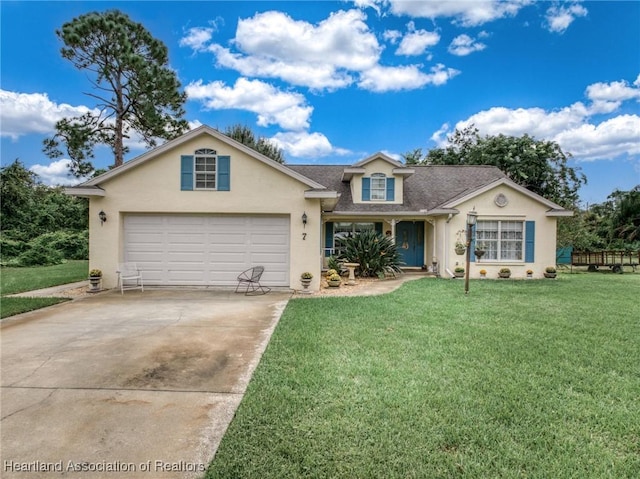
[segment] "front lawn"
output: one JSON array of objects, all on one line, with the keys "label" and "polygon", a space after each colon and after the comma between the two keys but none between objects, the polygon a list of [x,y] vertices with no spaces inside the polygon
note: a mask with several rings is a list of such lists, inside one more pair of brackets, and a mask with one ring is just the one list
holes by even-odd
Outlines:
[{"label": "front lawn", "polygon": [[559,280],[509,281],[472,281],[468,298],[464,296],[462,281],[426,279],[409,282],[392,294],[376,297],[295,299],[289,303],[206,476],[212,478],[453,478],[550,478],[635,478],[640,468],[640,332],[640,275],[562,274]]},{"label": "front lawn", "polygon": [[65,263],[53,266],[16,268],[17,267],[3,267],[0,271],[0,294],[4,297],[0,298],[0,319],[17,314],[37,309],[68,300],[64,298],[10,298],[3,295],[18,293],[80,281],[87,279],[88,273],[88,260],[70,260]]}]

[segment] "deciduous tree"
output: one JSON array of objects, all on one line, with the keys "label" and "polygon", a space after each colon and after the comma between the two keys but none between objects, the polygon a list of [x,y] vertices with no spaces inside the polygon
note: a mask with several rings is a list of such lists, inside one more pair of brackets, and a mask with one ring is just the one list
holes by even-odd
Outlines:
[{"label": "deciduous tree", "polygon": [[[568,166],[568,160],[571,155],[563,152],[559,145],[552,141],[537,140],[526,134],[520,137],[502,135],[492,136],[480,136],[477,128],[471,126],[461,130],[457,130],[448,137],[448,145],[443,148],[437,148],[429,151],[419,163],[424,164],[459,165],[492,165],[497,167],[515,182],[544,197],[568,208],[575,207],[579,199],[578,192],[581,185],[586,183],[586,177],[576,168]],[[410,152],[404,158],[415,156]]]}]

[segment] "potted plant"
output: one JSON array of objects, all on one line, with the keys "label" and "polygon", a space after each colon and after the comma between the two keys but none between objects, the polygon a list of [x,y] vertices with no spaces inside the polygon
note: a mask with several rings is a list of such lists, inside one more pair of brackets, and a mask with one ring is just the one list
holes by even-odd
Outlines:
[{"label": "potted plant", "polygon": [[545,278],[556,278],[557,272],[556,268],[551,266],[550,267],[546,267],[545,270],[544,274]]},{"label": "potted plant", "polygon": [[303,272],[301,275],[301,283],[303,287],[305,292],[306,292],[308,288],[311,283],[313,277],[312,273],[308,272]]},{"label": "potted plant", "polygon": [[91,287],[90,291],[95,292],[100,291],[100,284],[102,275],[102,271],[99,269],[93,269],[89,271],[89,280]]},{"label": "potted plant", "polygon": [[455,245],[455,251],[457,255],[462,255],[464,254],[466,250],[466,246],[462,238],[462,236],[465,232],[464,230],[461,230],[457,231],[457,239]]},{"label": "potted plant", "polygon": [[507,267],[504,267],[500,269],[498,274],[500,278],[509,278],[511,274],[511,270]]},{"label": "potted plant", "polygon": [[478,243],[474,251],[475,255],[478,259],[479,261],[486,252],[486,250],[483,243]]},{"label": "potted plant", "polygon": [[486,278],[487,271],[485,269],[481,269],[480,271],[480,275],[481,279]]},{"label": "potted plant", "polygon": [[527,279],[528,278],[533,278],[533,270],[529,269],[526,272]]},{"label": "potted plant", "polygon": [[465,268],[461,267],[462,266],[457,266],[454,270],[454,276],[458,278],[459,278],[463,277],[465,272]]},{"label": "potted plant", "polygon": [[328,276],[327,277],[327,283],[329,287],[339,287],[341,284],[341,278],[337,272],[334,272],[334,273]]}]

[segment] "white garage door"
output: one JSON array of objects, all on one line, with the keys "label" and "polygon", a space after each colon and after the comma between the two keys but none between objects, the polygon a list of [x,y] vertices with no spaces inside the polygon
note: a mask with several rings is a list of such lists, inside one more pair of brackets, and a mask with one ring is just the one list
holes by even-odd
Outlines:
[{"label": "white garage door", "polygon": [[124,222],[125,261],[136,262],[143,271],[145,285],[205,285],[222,286],[237,285],[236,278],[240,272],[257,265],[264,265],[265,272],[260,283],[269,286],[289,286],[289,218],[284,216],[173,215],[126,215]]}]

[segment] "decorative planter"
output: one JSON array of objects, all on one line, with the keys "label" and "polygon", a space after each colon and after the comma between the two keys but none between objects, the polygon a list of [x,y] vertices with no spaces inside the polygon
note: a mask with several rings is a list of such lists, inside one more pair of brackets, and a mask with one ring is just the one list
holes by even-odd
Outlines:
[{"label": "decorative planter", "polygon": [[339,287],[341,284],[341,280],[327,280],[327,283],[329,287]]},{"label": "decorative planter", "polygon": [[510,278],[511,274],[512,273],[498,273],[499,278]]},{"label": "decorative planter", "polygon": [[303,279],[305,278],[301,279],[301,283],[304,289],[303,288],[302,293],[310,293],[310,291],[308,289],[311,283],[312,279]]},{"label": "decorative planter", "polygon": [[465,273],[463,272],[465,271],[459,272],[454,271],[454,275],[456,278],[460,278],[464,277]]},{"label": "decorative planter", "polygon": [[558,273],[550,273],[544,272],[545,279],[546,278],[550,278],[551,279],[556,278],[557,274]]},{"label": "decorative planter", "polygon": [[482,279],[486,279],[486,273],[480,273],[480,278]]},{"label": "decorative planter", "polygon": [[528,278],[526,279],[531,279],[533,278],[533,274],[531,273],[527,273],[526,277]]},{"label": "decorative planter", "polygon": [[486,252],[485,250],[477,249],[473,252],[479,261]]},{"label": "decorative planter", "polygon": [[90,287],[90,292],[96,292],[100,291],[100,287],[101,277],[89,277]]},{"label": "decorative planter", "polygon": [[455,250],[456,254],[459,255],[464,255],[465,251],[466,251],[466,247],[462,246],[460,246],[456,245]]}]

